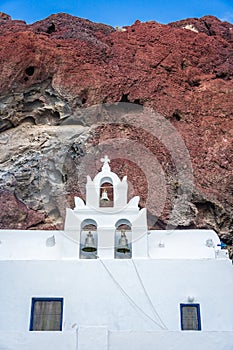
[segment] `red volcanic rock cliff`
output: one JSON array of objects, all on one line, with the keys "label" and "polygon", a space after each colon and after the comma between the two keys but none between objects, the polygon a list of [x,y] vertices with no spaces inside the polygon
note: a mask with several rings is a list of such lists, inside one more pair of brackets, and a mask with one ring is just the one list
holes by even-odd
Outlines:
[{"label": "red volcanic rock cliff", "polygon": [[[136,22],[131,26],[115,29],[109,26],[92,22],[65,14],[57,14],[30,25],[22,21],[13,21],[7,14],[0,14],[0,69],[1,73],[0,88],[0,101],[1,193],[8,194],[17,211],[17,201],[24,203],[29,214],[33,211],[41,214],[26,222],[21,215],[3,215],[1,227],[12,227],[12,222],[19,228],[21,217],[26,228],[37,227],[47,228],[62,222],[65,206],[72,203],[73,194],[84,195],[80,189],[82,179],[76,169],[83,169],[88,162],[84,155],[96,155],[89,165],[91,176],[101,166],[97,161],[101,155],[101,148],[97,146],[118,138],[137,141],[138,148],[147,148],[163,170],[165,199],[158,218],[150,214],[150,225],[156,227],[166,227],[175,200],[181,198],[173,215],[172,225],[180,227],[202,227],[215,229],[226,243],[232,244],[233,230],[232,213],[233,195],[233,118],[232,114],[233,106],[233,25],[211,16],[184,20],[166,25],[152,21],[145,23]],[[151,127],[151,133],[138,124],[111,123],[111,119],[101,124],[101,113],[106,113],[108,106],[117,102],[137,108],[138,118],[143,122],[144,115],[140,109],[147,107],[152,109],[171,125],[182,138],[191,158],[194,188],[185,196],[168,149],[153,133],[153,128],[157,128],[153,115],[144,122]],[[144,169],[130,159],[130,154],[124,162],[118,155],[111,163],[112,169],[121,176],[127,173],[131,184],[131,193],[141,195],[141,205],[147,205],[149,175],[142,174]],[[127,115],[129,107],[124,107],[122,113]],[[12,201],[12,194],[18,199]]]}]

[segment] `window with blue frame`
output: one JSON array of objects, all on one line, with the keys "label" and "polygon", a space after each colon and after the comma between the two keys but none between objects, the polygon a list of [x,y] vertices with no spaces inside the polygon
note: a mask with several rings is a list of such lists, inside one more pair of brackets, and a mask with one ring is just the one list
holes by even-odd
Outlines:
[{"label": "window with blue frame", "polygon": [[62,331],[63,306],[63,298],[32,298],[31,310],[30,331]]},{"label": "window with blue frame", "polygon": [[201,329],[201,322],[200,309],[200,305],[198,304],[182,304],[180,305],[181,317],[181,329],[184,330],[193,330],[200,331]]}]

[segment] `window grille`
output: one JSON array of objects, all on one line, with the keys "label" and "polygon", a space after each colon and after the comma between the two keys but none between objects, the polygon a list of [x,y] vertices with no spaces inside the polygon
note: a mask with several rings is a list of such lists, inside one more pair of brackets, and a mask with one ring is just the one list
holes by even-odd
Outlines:
[{"label": "window grille", "polygon": [[184,330],[201,330],[200,310],[200,308],[199,304],[181,304],[181,329]]},{"label": "window grille", "polygon": [[30,331],[62,331],[62,322],[63,302],[63,298],[32,298],[31,319],[30,327]]}]

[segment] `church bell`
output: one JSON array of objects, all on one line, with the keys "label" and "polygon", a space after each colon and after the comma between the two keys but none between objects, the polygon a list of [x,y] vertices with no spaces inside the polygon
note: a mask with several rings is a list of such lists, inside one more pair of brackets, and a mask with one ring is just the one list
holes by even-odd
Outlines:
[{"label": "church bell", "polygon": [[130,251],[128,244],[128,240],[124,231],[121,231],[121,236],[119,240],[117,248],[117,252],[126,254],[127,253],[131,252]]},{"label": "church bell", "polygon": [[95,244],[93,234],[89,231],[85,239],[85,243],[83,248],[82,249],[83,251],[88,252],[95,252],[97,250]]},{"label": "church bell", "polygon": [[105,201],[109,201],[108,194],[106,189],[103,189],[101,197],[101,200]]}]

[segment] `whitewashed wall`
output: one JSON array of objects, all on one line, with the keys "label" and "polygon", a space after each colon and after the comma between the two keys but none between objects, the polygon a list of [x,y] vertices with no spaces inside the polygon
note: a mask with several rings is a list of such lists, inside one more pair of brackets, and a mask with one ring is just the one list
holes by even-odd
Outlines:
[{"label": "whitewashed wall", "polygon": [[152,350],[157,348],[160,350],[204,350],[208,349],[215,350],[232,350],[233,338],[233,332],[187,332],[183,333],[177,332],[119,332],[102,330],[91,327],[89,328],[83,328],[67,332],[38,332],[32,332],[26,335],[22,332],[0,332],[0,350],[43,350],[48,348],[48,344],[50,350],[117,350],[121,349],[138,350]]},{"label": "whitewashed wall", "polygon": [[[185,237],[185,231],[170,233],[162,231],[153,231],[148,237],[148,258],[144,259],[114,260],[115,259],[80,260],[78,244],[67,238],[63,232],[41,231],[37,232],[23,231],[0,231],[0,350],[44,350],[49,342],[50,350],[117,350],[123,347],[136,350],[153,349],[155,344],[159,344],[159,350],[207,350],[233,350],[233,293],[232,262],[225,256],[216,255],[217,246],[219,239],[213,231],[206,230],[201,232],[191,231]],[[63,332],[29,332],[32,297],[64,297]],[[194,297],[194,303],[200,303],[202,331],[180,331],[180,303],[187,303],[189,295]],[[56,243],[53,247],[46,246],[46,240],[54,235]],[[213,239],[214,246],[209,248],[205,243],[208,238]],[[162,324],[155,312],[159,315],[163,322]]]},{"label": "whitewashed wall", "polygon": [[[159,321],[155,316],[149,301],[145,294],[132,261],[128,260],[113,261],[85,260],[67,261],[2,261],[0,278],[1,282],[0,297],[0,330],[10,332],[19,331],[28,334],[30,319],[31,297],[64,297],[63,331],[70,331],[81,326],[107,326],[109,330],[129,331],[160,331]],[[233,307],[232,300],[233,290],[232,267],[230,260],[213,260],[209,259],[201,260],[149,260],[143,259],[134,261],[139,275],[156,310],[170,331],[180,331],[180,321],[179,304],[187,302],[188,296],[193,296],[195,304],[200,302],[202,327],[203,331],[233,331]],[[139,307],[135,307],[131,300]],[[144,310],[143,314],[139,309]]]},{"label": "whitewashed wall", "polygon": [[[63,231],[40,231],[0,230],[0,260],[46,260],[69,259],[79,259],[79,244],[80,240],[78,230],[71,233]],[[215,259],[216,255],[216,250],[221,253],[219,257],[228,258],[227,250],[221,250],[219,246],[220,241],[216,233],[212,230],[177,230],[173,231],[157,230],[141,236],[141,239],[132,242],[132,246],[134,253],[134,258],[141,257],[140,248],[145,254],[145,245],[147,245],[147,252],[148,258],[157,259],[199,259],[208,258]],[[56,244],[52,248],[46,245],[47,240],[54,236]],[[114,257],[114,246],[110,245],[106,250],[113,251],[105,254]],[[213,242],[213,247],[206,247],[206,241],[211,238]],[[108,229],[108,233],[113,236],[112,241],[114,242],[115,229]],[[137,244],[137,249],[134,248]]]}]

